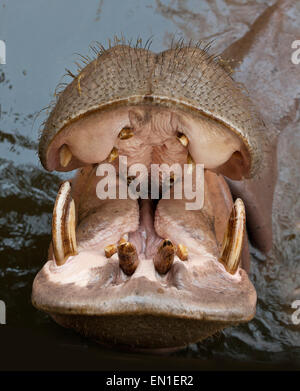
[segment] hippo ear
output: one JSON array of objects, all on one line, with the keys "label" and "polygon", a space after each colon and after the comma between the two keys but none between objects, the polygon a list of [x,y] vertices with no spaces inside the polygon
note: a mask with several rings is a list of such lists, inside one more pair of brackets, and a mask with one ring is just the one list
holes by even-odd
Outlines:
[{"label": "hippo ear", "polygon": [[[253,178],[240,182],[228,180],[229,185],[234,197],[241,197],[245,203],[247,215],[247,224],[250,238],[254,245],[265,253],[272,248],[272,209],[273,197],[277,176],[277,136],[283,125],[278,120],[278,113],[280,105],[279,97],[284,89],[281,79],[276,77],[276,83],[273,79],[272,73],[276,72],[276,76],[281,73],[285,74],[284,62],[280,60],[280,49],[278,43],[278,34],[282,26],[283,13],[281,7],[276,5],[266,9],[253,24],[251,28],[242,38],[235,42],[223,52],[221,59],[230,61],[231,68],[234,70],[233,77],[236,81],[243,83],[249,93],[250,97],[254,104],[258,108],[265,123],[265,137],[270,145],[263,150],[262,165],[258,174]],[[278,84],[279,92],[275,89]]]}]

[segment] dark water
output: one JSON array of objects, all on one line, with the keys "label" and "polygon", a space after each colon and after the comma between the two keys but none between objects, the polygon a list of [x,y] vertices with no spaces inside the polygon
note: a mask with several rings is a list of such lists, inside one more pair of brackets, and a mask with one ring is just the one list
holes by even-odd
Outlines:
[{"label": "dark water", "polygon": [[[153,35],[152,49],[157,51],[167,47],[172,33],[188,38],[217,38],[216,48],[221,47],[225,41],[238,39],[247,28],[247,22],[241,17],[240,23],[231,24],[227,16],[230,10],[229,2],[188,1],[90,0],[51,0],[0,0],[0,38],[6,42],[7,64],[0,66],[0,297],[7,305],[7,325],[0,325],[0,369],[191,369],[300,368],[300,326],[293,325],[291,318],[291,302],[300,298],[299,213],[299,135],[295,136],[299,124],[289,136],[277,158],[281,163],[275,198],[274,221],[274,250],[267,259],[252,247],[252,267],[251,278],[258,292],[257,316],[247,325],[231,328],[198,345],[191,345],[183,351],[164,357],[126,353],[105,349],[57,325],[46,315],[33,308],[30,300],[32,281],[44,262],[49,242],[52,208],[62,176],[46,173],[39,163],[36,151],[39,127],[44,117],[37,113],[51,101],[55,87],[62,79],[66,67],[75,72],[76,53],[86,54],[90,43],[96,40],[107,44],[107,39],[123,33],[128,39],[140,37],[145,41]],[[254,20],[269,2],[252,1],[250,17]],[[221,22],[216,17],[219,12],[225,15]],[[297,114],[299,123],[299,105]],[[290,159],[285,159],[290,152]]]}]

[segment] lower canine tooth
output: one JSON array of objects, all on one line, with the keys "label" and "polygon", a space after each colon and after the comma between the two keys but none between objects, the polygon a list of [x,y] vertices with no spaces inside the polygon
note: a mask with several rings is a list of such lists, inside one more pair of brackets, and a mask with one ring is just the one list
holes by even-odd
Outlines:
[{"label": "lower canine tooth", "polygon": [[135,271],[139,263],[138,255],[137,254],[136,249],[132,243],[128,242],[124,242],[120,244],[119,244],[117,249],[118,253],[119,261],[120,266],[124,273],[128,275],[132,275]]},{"label": "lower canine tooth", "polygon": [[167,239],[164,239],[160,245],[154,258],[154,265],[159,274],[165,274],[169,271],[172,266],[174,259],[175,253],[175,249],[171,241]]},{"label": "lower canine tooth", "polygon": [[57,265],[63,265],[66,261],[68,257],[77,254],[77,249],[75,229],[75,203],[71,196],[71,186],[69,181],[65,181],[60,188],[54,206],[52,224],[52,242],[54,255]]},{"label": "lower canine tooth", "polygon": [[188,258],[188,250],[186,246],[181,244],[180,243],[177,247],[176,255],[183,261],[186,261]]},{"label": "lower canine tooth", "polygon": [[233,274],[237,271],[240,261],[243,243],[245,232],[245,225],[246,217],[244,204],[242,200],[238,198],[235,202],[232,209],[228,222],[226,231],[224,235],[220,259],[219,259],[229,273]]},{"label": "lower canine tooth", "polygon": [[65,167],[68,165],[72,158],[72,153],[69,148],[65,143],[60,149],[59,155],[60,161],[61,166]]}]

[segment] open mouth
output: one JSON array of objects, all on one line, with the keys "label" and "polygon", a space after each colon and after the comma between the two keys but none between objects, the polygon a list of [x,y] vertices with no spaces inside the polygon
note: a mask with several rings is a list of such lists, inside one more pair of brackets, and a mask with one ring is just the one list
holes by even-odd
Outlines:
[{"label": "open mouth", "polygon": [[[110,104],[99,110],[79,111],[79,115],[65,124],[51,138],[48,133],[41,141],[40,155],[44,166],[49,170],[67,171],[80,168],[73,180],[62,183],[54,206],[52,229],[52,241],[48,261],[36,277],[33,288],[32,300],[36,307],[49,313],[59,323],[105,343],[145,348],[173,348],[199,341],[227,326],[249,321],[255,314],[256,292],[248,277],[249,263],[248,241],[245,226],[246,214],[243,201],[238,197],[234,202],[224,175],[238,181],[251,174],[254,159],[248,141],[221,121],[187,108],[183,105],[144,94],[140,101],[127,99],[125,104]],[[100,199],[97,194],[97,186],[103,177],[97,170],[101,163],[110,163],[116,170],[115,184],[117,190],[120,181],[125,181],[128,187],[137,177],[120,175],[119,162],[121,156],[126,156],[129,166],[139,163],[150,169],[153,165],[180,166],[187,164],[192,177],[195,178],[195,164],[204,164],[203,208],[195,210],[187,210],[185,193],[179,200],[175,195],[176,173],[166,185],[161,175],[158,200],[151,198],[151,181],[148,174],[140,178],[140,183],[145,182],[149,189],[149,198],[121,199],[118,190],[115,199]],[[82,76],[79,99],[84,94],[88,84]],[[162,189],[169,191],[170,197],[165,200]],[[78,95],[78,79],[73,87]],[[68,104],[62,96],[60,106]],[[53,124],[53,117],[50,116],[49,125]]]}]

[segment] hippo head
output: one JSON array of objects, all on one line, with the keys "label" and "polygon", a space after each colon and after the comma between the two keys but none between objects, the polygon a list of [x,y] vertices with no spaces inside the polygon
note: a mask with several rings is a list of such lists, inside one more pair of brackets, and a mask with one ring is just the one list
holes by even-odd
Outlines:
[{"label": "hippo head", "polygon": [[[44,168],[49,171],[78,171],[73,179],[62,183],[54,206],[51,243],[48,260],[36,277],[33,285],[32,300],[35,307],[48,313],[61,325],[71,328],[104,344],[123,346],[136,349],[151,349],[178,348],[203,339],[226,327],[251,320],[255,314],[256,292],[248,276],[250,259],[245,221],[247,216],[249,234],[258,239],[258,246],[267,250],[271,227],[260,220],[263,213],[257,213],[256,194],[269,191],[264,188],[245,187],[246,211],[242,199],[232,195],[230,184],[249,183],[258,176],[267,163],[268,143],[265,126],[247,95],[218,61],[203,48],[180,45],[158,54],[144,48],[118,45],[98,53],[60,94],[45,124],[40,138],[39,155]],[[198,167],[202,166],[202,188],[204,196],[201,208],[186,207],[190,201],[184,190],[179,198],[174,188],[183,190],[182,182],[178,186],[178,172],[174,169],[166,182],[165,167],[173,166],[192,177],[189,190],[195,190]],[[114,168],[115,197],[100,197],[107,177],[102,168],[109,166]],[[147,191],[136,197],[125,197],[121,190],[146,185]],[[150,169],[158,166],[158,197],[154,197]],[[148,169],[146,173],[135,169],[142,165]],[[120,163],[125,161],[128,169],[125,173]],[[163,197],[165,191],[169,192],[169,197]]]}]

